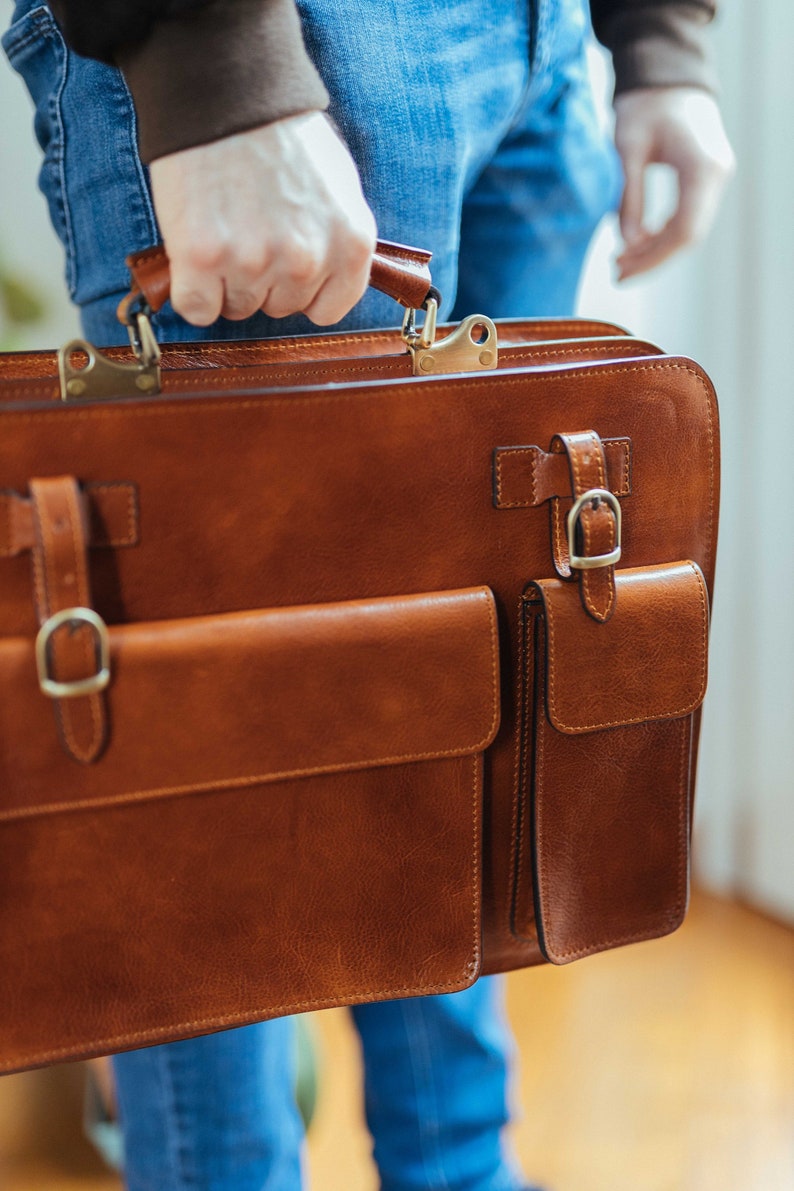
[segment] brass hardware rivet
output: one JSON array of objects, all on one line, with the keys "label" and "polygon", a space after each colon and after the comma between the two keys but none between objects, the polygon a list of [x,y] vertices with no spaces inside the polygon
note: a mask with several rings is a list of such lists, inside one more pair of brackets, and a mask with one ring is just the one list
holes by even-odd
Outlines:
[{"label": "brass hardware rivet", "polygon": [[434,367],[434,360],[432,356],[426,355],[421,358],[420,363],[420,368],[426,372],[432,371]]},{"label": "brass hardware rivet", "polygon": [[494,359],[494,353],[490,350],[483,350],[479,355],[479,361],[483,366],[487,366],[493,363]]},{"label": "brass hardware rivet", "polygon": [[86,382],[80,379],[74,378],[67,383],[67,391],[70,396],[78,397],[83,395],[86,390]]},{"label": "brass hardware rivet", "polygon": [[155,379],[150,375],[144,374],[136,377],[135,383],[137,388],[144,392],[151,391],[156,385]]}]

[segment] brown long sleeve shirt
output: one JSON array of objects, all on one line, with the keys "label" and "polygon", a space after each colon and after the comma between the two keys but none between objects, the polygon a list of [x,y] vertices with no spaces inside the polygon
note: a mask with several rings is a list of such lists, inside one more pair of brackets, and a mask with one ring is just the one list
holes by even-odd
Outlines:
[{"label": "brown long sleeve shirt", "polygon": [[[327,107],[328,94],[304,48],[298,14],[292,0],[103,0],[49,0],[69,43],[81,54],[120,65],[130,87],[138,112],[141,155],[145,161],[289,116]],[[687,85],[713,90],[714,82],[704,28],[714,15],[717,0],[590,0],[595,35],[613,54],[617,93],[643,86]]]}]

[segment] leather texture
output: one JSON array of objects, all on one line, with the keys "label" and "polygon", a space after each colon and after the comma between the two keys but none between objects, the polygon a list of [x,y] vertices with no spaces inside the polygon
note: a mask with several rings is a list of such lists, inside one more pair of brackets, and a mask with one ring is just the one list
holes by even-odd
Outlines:
[{"label": "leather texture", "polygon": [[[92,608],[88,559],[88,547],[84,505],[76,479],[67,476],[30,480],[34,535],[32,551],[35,603],[40,627],[57,614],[73,608]],[[104,747],[107,735],[107,719],[104,697],[100,691],[76,697],[53,699],[52,705],[63,748],[72,759],[85,764],[96,761]],[[98,664],[95,632],[89,625],[66,622],[50,634],[47,655],[49,677],[60,683],[70,683],[89,678],[97,672]]]},{"label": "leather texture", "polygon": [[[327,336],[247,342],[165,344],[162,348],[161,367],[164,392],[212,390],[213,386],[241,388],[350,381],[394,379],[412,375],[411,359],[399,332],[377,331],[345,335],[336,333]],[[499,368],[547,365],[662,354],[657,346],[619,333],[614,325],[581,320],[543,320],[519,322],[508,320],[497,322],[500,343]],[[0,400],[61,401],[56,352],[39,351],[0,354]],[[102,353],[116,362],[133,363],[130,348],[108,347]],[[438,333],[442,338],[451,327],[441,326]]]},{"label": "leather texture", "polygon": [[[701,693],[704,602],[698,567],[711,599],[717,534],[719,447],[715,392],[701,368],[595,322],[504,323],[499,370],[414,379],[394,333],[315,337],[283,344],[175,345],[164,349],[164,393],[157,398],[72,402],[58,400],[52,352],[0,359],[0,948],[0,1052],[5,1071],[193,1034],[306,1008],[464,987],[480,974],[568,958],[672,928],[685,906],[689,822],[699,712],[693,708]],[[36,680],[32,646],[38,626],[32,569],[33,480],[69,477],[83,528],[82,557],[93,607],[110,627],[111,665],[105,750],[89,765],[68,755]],[[624,527],[611,616],[594,616],[582,600],[578,577],[559,578],[548,526],[590,479],[587,444],[601,458],[594,474],[620,500]],[[555,697],[574,732],[553,726],[544,688],[550,649]],[[584,731],[601,706],[621,723]],[[580,641],[587,657],[587,689],[575,685]],[[615,689],[631,672],[646,676],[635,688]],[[548,647],[548,608],[559,630]]]},{"label": "leather texture", "polygon": [[521,798],[514,909],[514,928],[523,935],[537,928],[543,953],[551,962],[563,964],[599,950],[666,934],[682,922],[687,900],[687,854],[694,713],[705,695],[708,621],[707,590],[698,566],[685,563],[617,572],[614,614],[607,625],[583,614],[576,588],[555,578],[531,585],[524,600],[524,723],[519,760]]},{"label": "leather texture", "polygon": [[[378,240],[372,259],[369,285],[406,307],[417,309],[423,306],[431,290],[430,262],[432,253],[393,242]],[[141,295],[152,311],[159,311],[170,296],[170,265],[164,246],[156,245],[128,257],[126,262],[133,279],[133,290],[121,301],[119,315],[124,322],[129,308]]]},{"label": "leather texture", "polygon": [[[90,548],[132,546],[138,543],[139,531],[137,492],[133,484],[110,483],[86,485],[77,491],[76,498],[82,509],[82,519],[85,529],[85,544]],[[36,542],[36,531],[33,499],[14,492],[0,492],[0,558],[11,557],[33,549]]]},{"label": "leather texture", "polygon": [[[0,711],[0,735],[16,742],[14,770],[7,775],[0,819],[94,805],[106,805],[233,786],[238,788],[287,778],[481,753],[493,741],[499,723],[498,640],[493,596],[484,589],[319,605],[112,627],[111,632],[113,749],[105,764],[68,769],[55,789],[49,776],[59,767],[58,746],[43,699],[38,698],[31,643],[21,638],[0,642],[0,686],[20,691],[18,701],[6,700]],[[156,738],[159,747],[141,745]]]}]

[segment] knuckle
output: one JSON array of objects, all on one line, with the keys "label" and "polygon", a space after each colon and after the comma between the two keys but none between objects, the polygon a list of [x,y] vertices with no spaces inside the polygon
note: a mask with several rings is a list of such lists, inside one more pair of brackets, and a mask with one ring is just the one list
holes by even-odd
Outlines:
[{"label": "knuckle", "polygon": [[219,238],[211,237],[192,236],[188,242],[180,246],[179,251],[180,263],[199,272],[216,273],[222,269],[228,259],[229,247],[225,241]]},{"label": "knuckle", "polygon": [[234,268],[236,273],[250,283],[255,282],[265,274],[271,259],[271,255],[266,244],[260,241],[242,241],[237,244],[235,251]]},{"label": "knuckle", "polygon": [[285,295],[283,291],[278,292],[273,292],[269,295],[262,308],[267,315],[277,319],[287,317],[300,311],[301,306],[296,300]]},{"label": "knuckle", "polygon": [[285,272],[288,280],[294,287],[302,289],[309,287],[318,273],[319,263],[316,257],[309,250],[300,250],[291,252],[285,262]]},{"label": "knuckle", "polygon": [[223,312],[225,316],[231,319],[243,319],[253,314],[260,308],[262,297],[252,289],[236,289],[229,292],[224,303]]},{"label": "knuckle", "polygon": [[219,312],[199,290],[191,288],[177,288],[172,291],[171,302],[175,311],[188,321],[197,325],[208,325],[216,319]]},{"label": "knuckle", "polygon": [[347,246],[347,257],[350,267],[358,272],[366,270],[370,267],[375,245],[375,239],[361,232],[356,232],[349,238]]}]

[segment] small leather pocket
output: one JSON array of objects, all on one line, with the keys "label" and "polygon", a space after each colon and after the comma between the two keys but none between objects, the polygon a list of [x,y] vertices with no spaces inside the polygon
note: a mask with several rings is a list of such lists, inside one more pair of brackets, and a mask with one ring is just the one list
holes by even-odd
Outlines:
[{"label": "small leather pocket", "polygon": [[708,606],[704,580],[696,565],[689,562],[617,572],[615,613],[606,625],[583,613],[577,584],[548,579],[529,586],[523,601],[523,721],[520,748],[520,818],[512,926],[519,938],[538,938],[545,957],[557,965],[617,945],[666,934],[681,923],[687,902],[693,719],[706,691]]}]

